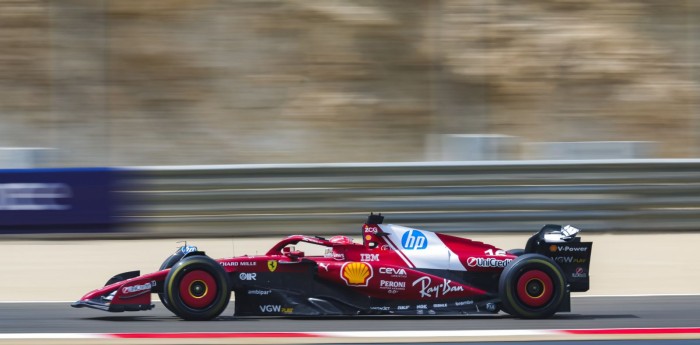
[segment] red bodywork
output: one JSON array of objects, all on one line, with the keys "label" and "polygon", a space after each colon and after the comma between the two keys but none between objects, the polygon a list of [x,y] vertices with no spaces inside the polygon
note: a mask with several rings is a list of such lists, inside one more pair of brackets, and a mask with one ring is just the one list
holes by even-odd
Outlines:
[{"label": "red bodywork", "polygon": [[[357,243],[345,236],[336,236],[329,239],[314,236],[294,235],[281,240],[263,255],[226,258],[216,260],[229,277],[229,289],[235,293],[236,315],[297,315],[352,314],[378,312],[422,314],[423,310],[437,312],[466,312],[497,311],[499,276],[506,266],[518,257],[492,245],[454,236],[388,224],[376,224],[367,222],[362,228],[363,243]],[[166,268],[157,272],[139,276],[137,272],[127,272],[125,277],[114,276],[115,282],[88,293],[75,303],[76,307],[89,307],[111,311],[144,310],[152,308],[151,293],[162,293],[170,269]],[[310,243],[327,248],[324,255],[308,256],[292,247],[301,242]],[[180,256],[204,255],[192,247],[183,247]]]}]

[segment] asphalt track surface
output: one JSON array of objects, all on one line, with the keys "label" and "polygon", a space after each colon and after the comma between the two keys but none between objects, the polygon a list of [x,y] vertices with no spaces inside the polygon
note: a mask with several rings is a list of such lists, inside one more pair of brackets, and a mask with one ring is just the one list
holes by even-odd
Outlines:
[{"label": "asphalt track surface", "polygon": [[[700,340],[623,340],[621,341],[605,341],[605,345],[659,345],[663,344],[676,345],[696,345],[700,344]],[[543,343],[547,345],[601,345],[602,341],[548,341]],[[480,344],[497,345],[522,345],[522,342],[481,342],[479,343],[469,343],[472,345]],[[451,343],[448,342],[444,343],[439,343],[439,345],[460,345],[465,344],[460,342],[453,342]],[[391,345],[400,344],[402,343],[385,343],[382,345]]]},{"label": "asphalt track surface", "polygon": [[569,329],[624,328],[689,327],[700,327],[700,296],[650,296],[646,297],[581,297],[572,299],[572,312],[559,314],[547,320],[526,320],[516,319],[504,314],[484,316],[427,317],[423,316],[330,318],[233,318],[233,304],[217,319],[204,322],[194,322],[182,321],[159,304],[152,311],[112,313],[84,308],[80,309],[71,308],[68,303],[0,303],[0,333],[127,333],[150,332],[306,332],[331,331],[471,330],[526,329]]}]

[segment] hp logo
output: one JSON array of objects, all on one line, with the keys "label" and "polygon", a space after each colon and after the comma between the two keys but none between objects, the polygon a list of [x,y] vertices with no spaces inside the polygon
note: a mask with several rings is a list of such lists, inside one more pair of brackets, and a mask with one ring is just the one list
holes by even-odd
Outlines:
[{"label": "hp logo", "polygon": [[404,233],[401,242],[404,249],[411,250],[421,250],[426,248],[428,243],[426,236],[417,230],[412,230]]}]

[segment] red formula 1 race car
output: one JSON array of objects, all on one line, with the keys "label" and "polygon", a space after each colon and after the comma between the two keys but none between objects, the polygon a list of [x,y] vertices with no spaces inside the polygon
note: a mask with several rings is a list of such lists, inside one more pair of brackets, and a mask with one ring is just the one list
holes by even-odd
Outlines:
[{"label": "red formula 1 race car", "polygon": [[[214,260],[192,246],[183,246],[163,263],[159,271],[143,275],[136,271],[119,274],[110,279],[104,287],[88,293],[71,306],[94,308],[112,312],[147,310],[152,309],[151,294],[156,293],[166,308],[185,320],[203,320],[215,318],[225,310],[234,292],[236,316],[276,316],[365,315],[369,314],[418,315],[494,313],[500,310],[521,318],[544,318],[559,312],[570,311],[570,293],[589,290],[589,267],[592,243],[582,242],[576,235],[580,230],[570,226],[547,225],[529,239],[524,249],[505,251],[491,245],[453,236],[396,225],[384,224],[382,215],[370,215],[362,228],[363,244],[355,243],[347,236],[321,237],[296,235],[285,238],[274,246],[264,255],[227,258]],[[295,248],[304,244],[325,249],[318,255],[307,255]]]}]

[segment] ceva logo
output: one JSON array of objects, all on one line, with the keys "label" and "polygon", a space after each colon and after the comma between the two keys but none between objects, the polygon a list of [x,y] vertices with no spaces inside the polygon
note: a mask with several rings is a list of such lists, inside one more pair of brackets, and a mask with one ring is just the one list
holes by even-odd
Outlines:
[{"label": "ceva logo", "polygon": [[418,230],[411,230],[404,233],[402,237],[401,243],[403,248],[407,250],[421,250],[427,248],[428,241],[425,235]]}]

